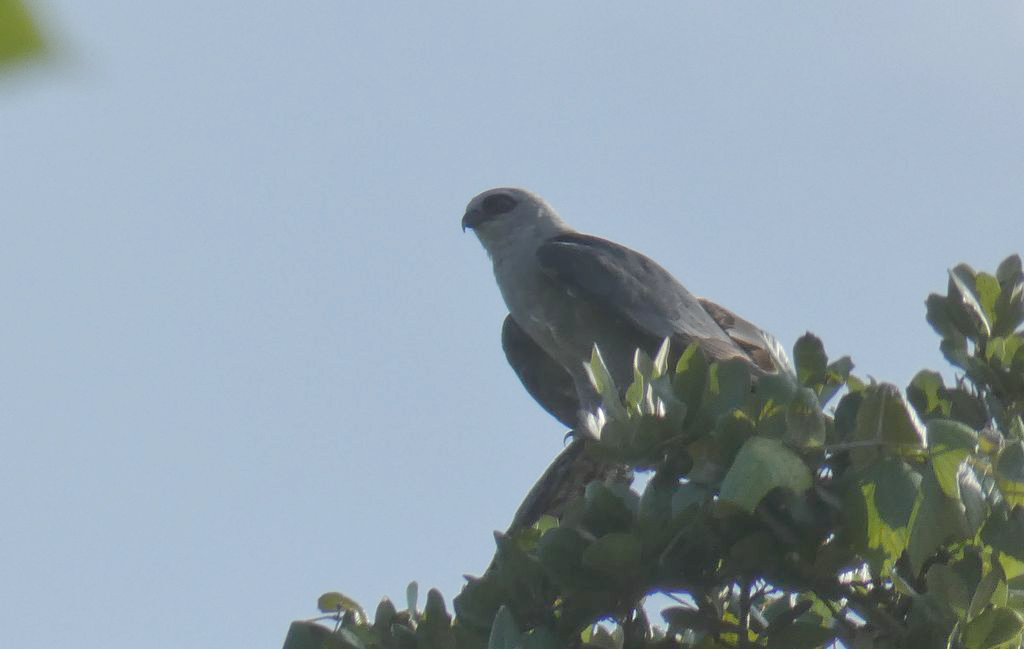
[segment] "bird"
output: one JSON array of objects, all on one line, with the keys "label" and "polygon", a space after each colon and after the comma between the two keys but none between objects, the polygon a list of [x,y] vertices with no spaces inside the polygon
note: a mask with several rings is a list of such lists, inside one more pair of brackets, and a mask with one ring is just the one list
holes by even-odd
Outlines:
[{"label": "bird", "polygon": [[[696,343],[710,360],[743,359],[754,376],[794,371],[784,349],[775,337],[727,309],[691,293],[663,267],[642,254],[617,243],[577,231],[570,227],[544,199],[524,188],[502,187],[481,192],[468,203],[461,222],[463,230],[473,230],[491,260],[496,283],[510,313],[503,322],[501,339],[506,358],[529,394],[558,421],[574,431],[582,430],[585,416],[601,406],[601,399],[585,368],[596,345],[616,386],[623,392],[632,381],[634,356],[638,348],[653,357],[664,340],[669,339],[671,355],[678,356],[690,343]],[[583,448],[587,441],[577,434],[573,443],[559,456],[534,490],[553,480],[568,484],[580,483],[580,475],[598,479],[616,474],[614,469],[588,458]],[[545,510],[544,494],[530,494],[513,520],[522,524]]]}]

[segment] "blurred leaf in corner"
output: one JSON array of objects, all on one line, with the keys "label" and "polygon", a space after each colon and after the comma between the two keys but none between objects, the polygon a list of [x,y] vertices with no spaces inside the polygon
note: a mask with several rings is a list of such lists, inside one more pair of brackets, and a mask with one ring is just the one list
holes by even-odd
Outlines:
[{"label": "blurred leaf in corner", "polygon": [[38,55],[44,50],[44,43],[39,31],[23,3],[19,0],[0,0],[0,68],[14,61]]}]

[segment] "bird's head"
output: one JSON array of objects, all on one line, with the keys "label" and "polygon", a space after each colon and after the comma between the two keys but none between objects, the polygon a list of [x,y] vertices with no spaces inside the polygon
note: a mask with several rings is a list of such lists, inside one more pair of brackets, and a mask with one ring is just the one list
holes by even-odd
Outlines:
[{"label": "bird's head", "polygon": [[552,208],[540,197],[526,190],[517,188],[494,188],[481,193],[470,201],[462,220],[463,230],[470,229],[474,230],[486,250],[493,255],[499,249],[524,240],[535,240],[539,242],[569,229]]}]

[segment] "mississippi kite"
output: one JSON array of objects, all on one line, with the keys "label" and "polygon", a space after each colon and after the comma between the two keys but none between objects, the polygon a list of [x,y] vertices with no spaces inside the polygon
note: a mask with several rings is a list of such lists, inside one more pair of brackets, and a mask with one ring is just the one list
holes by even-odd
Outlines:
[{"label": "mississippi kite", "polygon": [[[576,429],[582,413],[595,410],[601,402],[583,367],[596,343],[617,386],[623,391],[632,382],[634,351],[639,348],[653,356],[664,339],[670,339],[674,356],[691,343],[697,343],[711,360],[739,358],[748,362],[756,374],[793,371],[782,347],[773,337],[725,308],[694,296],[667,271],[651,259],[619,244],[575,231],[567,225],[543,199],[521,188],[496,188],[481,193],[470,201],[462,221],[463,229],[473,229],[492,260],[497,283],[510,312],[503,325],[502,342],[506,357],[527,390],[550,414],[568,427]],[[551,468],[572,464],[582,451],[570,446]],[[600,474],[600,469],[592,467],[590,473]]]},{"label": "mississippi kite", "polygon": [[567,374],[576,397],[575,409],[592,410],[601,403],[583,367],[596,343],[617,385],[623,390],[633,379],[633,354],[638,347],[653,355],[665,337],[670,339],[676,353],[695,341],[713,361],[741,357],[761,374],[789,368],[783,349],[773,337],[722,307],[694,296],[658,263],[624,246],[571,229],[543,199],[523,189],[501,188],[485,191],[470,201],[461,225],[474,231],[492,259],[496,281],[511,314],[504,324],[502,337],[506,355],[529,392],[560,421],[569,425],[567,410],[571,401],[565,377],[556,368]]}]

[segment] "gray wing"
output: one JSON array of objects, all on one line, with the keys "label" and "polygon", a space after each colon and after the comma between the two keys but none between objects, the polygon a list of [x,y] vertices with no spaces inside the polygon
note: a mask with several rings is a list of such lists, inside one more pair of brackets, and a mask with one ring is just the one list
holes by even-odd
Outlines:
[{"label": "gray wing", "polygon": [[584,295],[623,317],[641,332],[658,340],[668,337],[686,344],[697,341],[713,360],[740,357],[750,360],[744,352],[702,306],[698,299],[657,263],[643,255],[621,245],[593,236],[576,233],[567,233],[553,237],[538,248],[537,256],[543,270],[571,291]]},{"label": "gray wing", "polygon": [[569,373],[543,350],[515,321],[511,316],[507,316],[502,327],[502,346],[508,361],[529,394],[549,413],[568,428],[575,428],[578,420],[579,402],[573,380]]},{"label": "gray wing", "polygon": [[759,367],[767,372],[780,372],[796,377],[796,372],[783,346],[775,337],[727,309],[704,298],[697,298],[705,310],[718,324],[746,353]]}]

